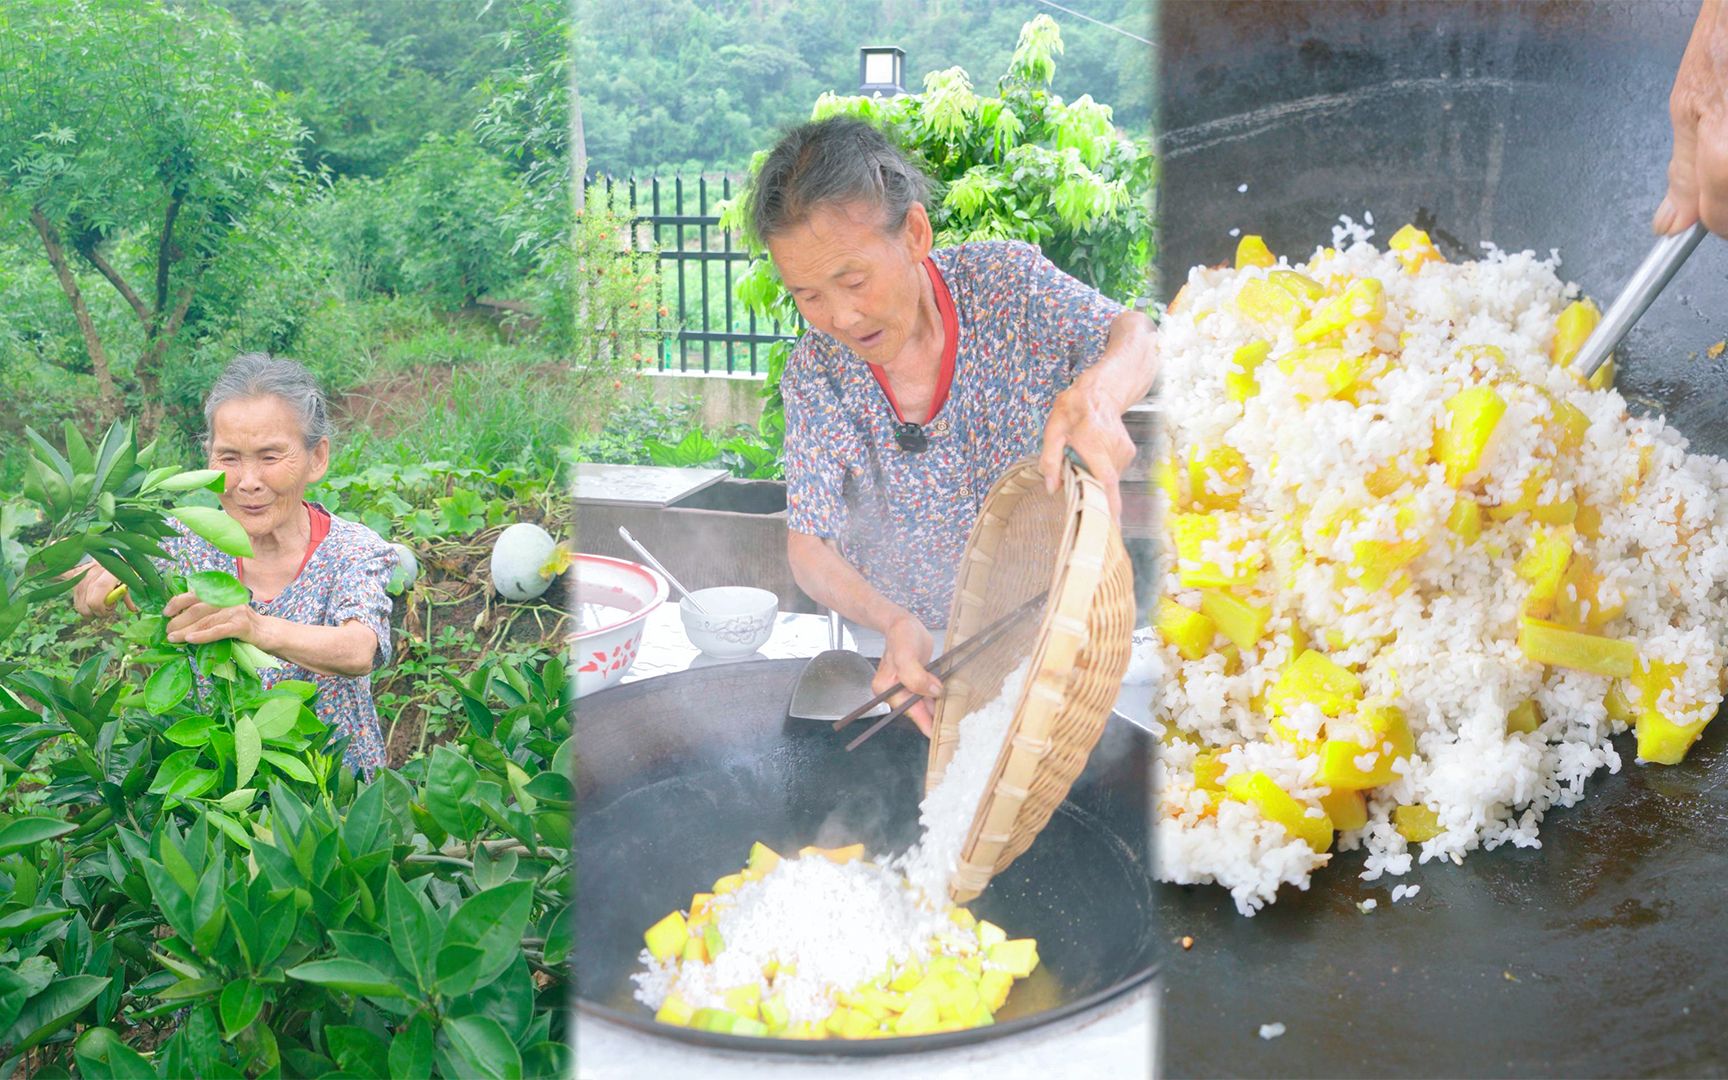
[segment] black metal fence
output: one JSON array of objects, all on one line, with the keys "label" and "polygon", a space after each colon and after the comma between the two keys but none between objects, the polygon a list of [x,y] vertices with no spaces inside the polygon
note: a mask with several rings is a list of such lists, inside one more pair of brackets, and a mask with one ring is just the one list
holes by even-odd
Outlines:
[{"label": "black metal fence", "polygon": [[752,257],[730,230],[720,228],[717,203],[734,196],[731,177],[720,178],[717,186],[706,177],[697,177],[692,184],[680,177],[607,181],[610,188],[626,187],[630,215],[645,234],[632,231],[632,239],[650,239],[665,267],[667,316],[656,318],[662,336],[655,363],[659,370],[667,371],[762,375],[767,371],[763,349],[777,341],[796,339],[798,328],[770,320],[760,320],[734,297],[734,284]]}]

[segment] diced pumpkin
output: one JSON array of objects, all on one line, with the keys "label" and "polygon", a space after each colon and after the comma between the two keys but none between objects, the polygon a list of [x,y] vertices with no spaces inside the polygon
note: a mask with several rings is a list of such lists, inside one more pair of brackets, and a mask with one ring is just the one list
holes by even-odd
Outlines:
[{"label": "diced pumpkin", "polygon": [[1363,685],[1357,676],[1318,651],[1309,650],[1302,653],[1286,666],[1267,693],[1266,705],[1273,713],[1286,714],[1300,704],[1307,703],[1315,705],[1327,716],[1340,716],[1351,708],[1362,698]]},{"label": "diced pumpkin", "polygon": [[1177,569],[1179,582],[1186,587],[1225,587],[1247,585],[1253,581],[1261,561],[1258,553],[1236,559],[1230,572],[1226,574],[1218,562],[1205,558],[1202,547],[1218,538],[1221,522],[1218,514],[1202,513],[1180,513],[1170,516],[1172,536],[1178,559]]},{"label": "diced pumpkin", "polygon": [[910,1003],[905,1011],[894,1021],[893,1029],[896,1034],[907,1035],[929,1034],[936,1030],[940,1018],[938,1005],[934,997],[919,997]]},{"label": "diced pumpkin", "polygon": [[658,921],[645,932],[644,938],[648,950],[657,960],[664,962],[681,953],[689,937],[687,923],[682,913],[674,911]]},{"label": "diced pumpkin", "polygon": [[1199,660],[1209,653],[1216,633],[1215,621],[1206,615],[1192,610],[1165,596],[1160,596],[1155,626],[1160,635],[1187,660]]},{"label": "diced pumpkin", "polygon": [[1551,360],[1557,366],[1564,368],[1569,366],[1600,321],[1602,315],[1590,299],[1582,299],[1571,303],[1557,317],[1554,337],[1550,349]]},{"label": "diced pumpkin", "polygon": [[979,995],[982,1002],[992,1013],[999,1011],[1007,1001],[1014,977],[1006,971],[998,969],[984,971],[979,980]]},{"label": "diced pumpkin", "polygon": [[1369,472],[1365,478],[1365,485],[1370,494],[1377,498],[1385,498],[1413,481],[1414,477],[1402,469],[1397,462],[1391,462]]},{"label": "diced pumpkin", "polygon": [[1324,297],[1326,290],[1323,284],[1302,273],[1290,270],[1274,270],[1268,274],[1268,280],[1283,288],[1299,300],[1311,303]]},{"label": "diced pumpkin", "polygon": [[[1398,775],[1393,768],[1394,760],[1414,755],[1414,739],[1402,711],[1393,706],[1382,705],[1360,709],[1354,718],[1361,731],[1355,738],[1331,738],[1323,742],[1320,750],[1321,764],[1316,779],[1333,789],[1365,790],[1392,782]],[[1359,767],[1358,761],[1369,754],[1375,755],[1366,769]]]},{"label": "diced pumpkin", "polygon": [[753,844],[749,852],[747,864],[750,870],[755,871],[759,874],[765,874],[776,867],[780,860],[780,856],[770,848],[759,841]]},{"label": "diced pumpkin", "polygon": [[759,983],[752,983],[726,990],[722,996],[727,1009],[737,1015],[751,1019],[761,1019],[760,1008],[762,997],[762,989]]},{"label": "diced pumpkin", "polygon": [[687,963],[709,963],[713,958],[707,953],[705,937],[700,936],[691,936],[686,942],[681,952],[681,959]]},{"label": "diced pumpkin", "polygon": [[1262,340],[1256,340],[1239,347],[1235,351],[1225,376],[1226,391],[1231,400],[1241,403],[1258,393],[1259,388],[1256,376],[1257,369],[1270,353],[1272,343]]},{"label": "diced pumpkin", "polygon": [[1353,581],[1372,593],[1381,590],[1393,576],[1426,550],[1427,542],[1425,538],[1398,541],[1370,540],[1356,541],[1352,546],[1352,566],[1355,571]]},{"label": "diced pumpkin", "polygon": [[1459,494],[1448,513],[1445,524],[1447,528],[1456,534],[1466,543],[1474,543],[1479,537],[1482,530],[1482,513],[1480,504],[1468,495]]},{"label": "diced pumpkin", "polygon": [[1554,611],[1556,597],[1573,554],[1574,531],[1566,526],[1555,528],[1538,526],[1531,532],[1530,545],[1514,566],[1515,573],[1530,586],[1528,611],[1545,619]]},{"label": "diced pumpkin", "polygon": [[1623,680],[1617,679],[1610,682],[1604,701],[1606,711],[1611,719],[1630,724],[1636,720],[1638,713],[1637,709],[1631,702],[1624,690]]},{"label": "diced pumpkin", "polygon": [[864,858],[864,845],[861,843],[830,849],[812,846],[806,846],[800,850],[800,857],[816,855],[838,864],[845,864]]},{"label": "diced pumpkin", "polygon": [[1399,805],[1393,809],[1392,818],[1395,830],[1410,843],[1421,843],[1440,835],[1444,831],[1438,821],[1437,813],[1429,807],[1421,805]]},{"label": "diced pumpkin", "polygon": [[771,1033],[779,1033],[785,1031],[790,1025],[790,1011],[783,994],[776,994],[761,1002],[760,1009],[761,1018],[768,1026]]},{"label": "diced pumpkin", "polygon": [[1262,279],[1254,279],[1245,283],[1237,294],[1235,302],[1237,309],[1243,316],[1263,324],[1293,324],[1302,316],[1303,304],[1287,291],[1277,285]]},{"label": "diced pumpkin", "polygon": [[1653,711],[1641,711],[1635,721],[1637,756],[1643,762],[1662,764],[1677,764],[1682,760],[1690,747],[1698,738],[1709,721],[1709,717],[1687,724],[1679,724]]},{"label": "diced pumpkin", "polygon": [[703,929],[703,945],[708,961],[712,961],[720,955],[724,948],[724,941],[716,926],[710,924]]},{"label": "diced pumpkin", "polygon": [[1197,447],[1189,449],[1188,472],[1190,501],[1195,507],[1205,509],[1231,509],[1237,505],[1251,478],[1248,463],[1240,451],[1230,445],[1222,445],[1203,451]]},{"label": "diced pumpkin", "polygon": [[1230,641],[1241,650],[1251,649],[1260,641],[1272,615],[1272,607],[1255,604],[1222,590],[1214,589],[1202,589],[1201,610]]},{"label": "diced pumpkin", "polygon": [[960,928],[970,930],[976,927],[977,921],[974,915],[966,907],[956,907],[949,912],[950,921]]},{"label": "diced pumpkin", "polygon": [[712,888],[712,893],[716,895],[724,895],[734,892],[746,882],[741,872],[724,876],[716,880]]},{"label": "diced pumpkin", "polygon": [[1319,306],[1311,317],[1296,328],[1295,338],[1298,343],[1310,343],[1344,330],[1355,322],[1379,323],[1384,317],[1386,309],[1383,284],[1377,279],[1365,278],[1353,281],[1337,296]]},{"label": "diced pumpkin", "polygon": [[1226,767],[1220,759],[1219,751],[1202,751],[1196,755],[1193,764],[1193,775],[1194,785],[1197,789],[1218,792],[1223,791],[1222,777]]},{"label": "diced pumpkin", "polygon": [[1542,717],[1539,707],[1534,699],[1526,699],[1513,708],[1508,714],[1506,722],[1506,729],[1508,733],[1532,734],[1540,728]]},{"label": "diced pumpkin", "polygon": [[1368,820],[1366,801],[1360,790],[1338,789],[1321,798],[1320,804],[1337,831],[1344,832],[1365,828]]},{"label": "diced pumpkin", "polygon": [[1255,806],[1266,819],[1283,827],[1289,835],[1306,843],[1317,852],[1324,852],[1331,847],[1333,829],[1331,820],[1323,812],[1317,817],[1308,815],[1308,808],[1291,796],[1266,773],[1257,771],[1251,773],[1234,775],[1225,784],[1230,798]]},{"label": "diced pumpkin", "polygon": [[1617,369],[1616,362],[1611,355],[1598,369],[1596,373],[1585,384],[1592,390],[1602,390],[1614,385]]},{"label": "diced pumpkin", "polygon": [[995,924],[987,920],[980,920],[978,924],[978,930],[980,946],[987,950],[992,946],[1008,940],[1005,931]]},{"label": "diced pumpkin", "polygon": [[715,894],[711,893],[697,893],[692,896],[689,912],[691,919],[705,918],[709,915],[712,902]]},{"label": "diced pumpkin", "polygon": [[1167,457],[1156,460],[1152,474],[1155,483],[1165,496],[1170,510],[1183,510],[1186,505],[1186,492],[1180,470],[1174,460]]},{"label": "diced pumpkin", "polygon": [[1587,414],[1581,409],[1567,401],[1559,400],[1555,402],[1555,423],[1557,430],[1556,444],[1562,452],[1575,452],[1581,448],[1586,438],[1590,422]]},{"label": "diced pumpkin", "polygon": [[1404,266],[1406,272],[1415,273],[1427,262],[1445,262],[1444,258],[1433,244],[1427,231],[1416,229],[1412,224],[1405,224],[1388,239],[1388,248],[1395,253]]},{"label": "diced pumpkin", "polygon": [[655,1016],[655,1021],[676,1026],[689,1026],[694,1016],[695,1009],[676,993],[670,993],[663,1001]]},{"label": "diced pumpkin", "polygon": [[1265,243],[1261,236],[1254,234],[1246,234],[1240,237],[1235,254],[1235,268],[1239,270],[1248,267],[1269,267],[1276,264],[1276,258]]},{"label": "diced pumpkin", "polygon": [[1527,658],[1546,665],[1566,667],[1615,678],[1631,677],[1637,656],[1637,645],[1631,642],[1572,631],[1552,622],[1521,615],[1518,639],[1519,648]]},{"label": "diced pumpkin", "polygon": [[1588,538],[1597,539],[1601,537],[1602,518],[1600,510],[1586,503],[1578,502],[1573,524],[1579,534]]},{"label": "diced pumpkin", "polygon": [[1476,469],[1488,442],[1507,407],[1505,400],[1490,386],[1473,386],[1459,392],[1447,400],[1444,406],[1447,420],[1436,433],[1433,449],[1433,458],[1444,466],[1447,483],[1455,488],[1460,487],[1467,476]]},{"label": "diced pumpkin", "polygon": [[996,968],[1007,972],[1017,978],[1023,978],[1030,975],[1039,962],[1035,939],[1008,939],[991,946],[986,953],[986,959]]}]

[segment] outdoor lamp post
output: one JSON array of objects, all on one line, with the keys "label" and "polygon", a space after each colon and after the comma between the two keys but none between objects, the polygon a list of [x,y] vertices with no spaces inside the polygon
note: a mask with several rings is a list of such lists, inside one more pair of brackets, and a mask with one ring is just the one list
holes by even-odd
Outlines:
[{"label": "outdoor lamp post", "polygon": [[867,95],[878,95],[897,96],[905,93],[903,82],[904,50],[894,46],[867,46],[860,48],[860,93]]}]

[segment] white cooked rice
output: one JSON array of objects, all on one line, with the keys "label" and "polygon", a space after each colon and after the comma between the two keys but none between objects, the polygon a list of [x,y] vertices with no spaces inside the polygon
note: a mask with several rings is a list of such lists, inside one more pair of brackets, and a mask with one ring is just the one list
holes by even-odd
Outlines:
[{"label": "white cooked rice", "polygon": [[[998,697],[961,719],[957,747],[940,783],[920,802],[921,841],[883,865],[861,861],[838,865],[823,856],[785,857],[761,878],[710,901],[714,926],[725,946],[712,963],[659,962],[644,948],[639,957],[644,969],[632,975],[636,999],[656,1010],[674,990],[692,1008],[725,1008],[725,991],[755,983],[767,994],[783,994],[792,1022],[820,1021],[834,1010],[837,997],[909,961],[923,962],[936,955],[977,951],[977,929],[960,927],[948,917],[947,885],[1004,742],[1029,668],[1025,662],[1007,677]],[[764,973],[771,963],[781,969],[771,981]]]},{"label": "white cooked rice", "polygon": [[[1377,329],[1358,324],[1344,338],[1347,354],[1378,350],[1397,361],[1358,406],[1338,399],[1302,403],[1274,359],[1295,344],[1285,328],[1256,374],[1261,390],[1242,405],[1229,400],[1223,381],[1235,348],[1268,335],[1232,303],[1241,285],[1270,271],[1194,268],[1179,308],[1161,323],[1166,451],[1182,461],[1190,446],[1233,446],[1253,470],[1240,521],[1223,529],[1207,555],[1221,561],[1268,555],[1270,526],[1310,509],[1305,543],[1322,544],[1311,524],[1345,508],[1369,508],[1332,540],[1343,561],[1355,540],[1398,538],[1389,499],[1373,499],[1362,485],[1367,472],[1394,461],[1423,462],[1445,399],[1485,373],[1455,350],[1466,344],[1496,345],[1525,387],[1503,392],[1509,406],[1482,456],[1488,501],[1522,486],[1540,449],[1553,458],[1542,389],[1584,411],[1591,423],[1576,469],[1547,485],[1548,500],[1576,497],[1603,511],[1600,539],[1584,541],[1599,573],[1626,598],[1626,611],[1607,632],[1636,640],[1646,658],[1684,662],[1685,674],[1659,705],[1668,717],[1709,718],[1722,700],[1723,651],[1719,628],[1728,622],[1728,463],[1686,452],[1686,441],[1657,417],[1630,417],[1617,391],[1588,391],[1547,359],[1556,317],[1576,291],[1556,277],[1557,259],[1493,249],[1479,262],[1425,266],[1415,275],[1367,242],[1372,232],[1345,217],[1323,272],[1376,278],[1384,284],[1388,314]],[[1501,545],[1496,557],[1445,542],[1444,518],[1455,495],[1432,464],[1412,493],[1420,533],[1437,538],[1409,567],[1416,585],[1397,597],[1335,587],[1329,566],[1301,565],[1263,641],[1229,674],[1222,655],[1189,662],[1160,640],[1155,663],[1162,687],[1153,722],[1173,740],[1154,766],[1159,802],[1155,854],[1163,881],[1223,884],[1245,915],[1272,901],[1281,884],[1307,889],[1313,871],[1330,861],[1244,803],[1195,790],[1192,769],[1201,745],[1222,749],[1226,776],[1261,769],[1298,800],[1318,800],[1318,758],[1270,736],[1267,719],[1247,704],[1271,683],[1288,655],[1295,615],[1310,629],[1334,629],[1351,645],[1327,653],[1359,671],[1368,693],[1402,707],[1417,742],[1417,754],[1398,762],[1399,779],[1368,794],[1367,827],[1338,835],[1337,850],[1365,849],[1363,879],[1407,873],[1414,858],[1458,860],[1476,848],[1540,846],[1538,827],[1548,808],[1574,804],[1592,773],[1622,765],[1603,701],[1608,679],[1524,660],[1516,644],[1518,605],[1526,588],[1512,570],[1532,531],[1528,514],[1500,524],[1484,517],[1483,538]],[[1400,803],[1434,810],[1443,832],[1418,846],[1404,841],[1389,817]],[[1535,734],[1507,733],[1506,712],[1533,697],[1546,720]],[[1195,608],[1200,594],[1179,584],[1172,558],[1163,580],[1165,595]],[[1622,485],[1637,474],[1639,446],[1652,455],[1649,476],[1624,503]],[[1285,721],[1307,738],[1320,730],[1317,709]]]}]

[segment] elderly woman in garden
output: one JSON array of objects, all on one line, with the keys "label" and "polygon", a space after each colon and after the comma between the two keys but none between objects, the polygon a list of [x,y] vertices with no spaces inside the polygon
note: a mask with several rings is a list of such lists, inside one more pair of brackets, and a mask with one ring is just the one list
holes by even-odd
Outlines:
[{"label": "elderly woman in garden", "polygon": [[[882,637],[876,691],[899,682],[930,700],[941,685],[926,669],[946,618],[965,542],[991,484],[1017,460],[1036,451],[1053,492],[1065,449],[1072,449],[1109,493],[1113,512],[1119,513],[1118,479],[1135,452],[1121,415],[1152,388],[1158,364],[1152,323],[1056,268],[1035,246],[1014,242],[972,242],[934,250],[926,178],[872,126],[852,117],[834,117],[789,131],[764,160],[749,197],[751,223],[810,328],[794,349],[783,376],[790,563],[799,585],[814,598]],[[908,714],[928,733],[932,712],[923,701]]]},{"label": "elderly woman in garden", "polygon": [[[164,609],[170,641],[195,644],[230,639],[246,642],[285,661],[286,666],[261,672],[266,687],[284,679],[310,680],[318,687],[314,705],[320,717],[349,740],[345,761],[367,774],[384,763],[384,751],[369,673],[390,658],[388,581],[396,560],[393,550],[371,529],[336,517],[303,496],[328,469],[331,428],[324,397],[312,375],[298,363],[255,353],[237,357],[216,381],[205,402],[206,446],[210,467],[226,474],[221,508],[245,529],[254,553],[252,558],[233,558],[176,523],[178,535],[162,544],[171,561],[163,568],[183,575],[214,570],[235,574],[251,591],[251,603],[213,608],[188,591],[173,598]],[[93,566],[74,589],[74,603],[81,615],[99,615],[111,611],[117,579]]]}]

